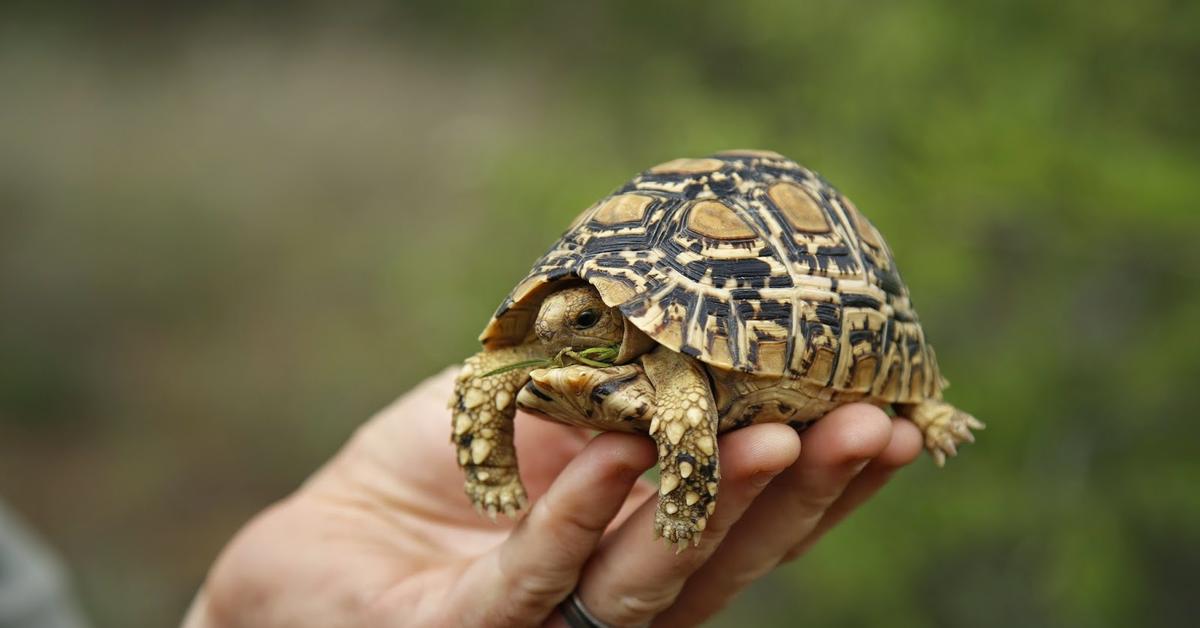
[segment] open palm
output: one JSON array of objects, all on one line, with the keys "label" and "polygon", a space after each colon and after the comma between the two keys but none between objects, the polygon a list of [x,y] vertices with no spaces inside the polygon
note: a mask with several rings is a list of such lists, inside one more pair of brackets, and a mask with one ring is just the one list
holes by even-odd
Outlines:
[{"label": "open palm", "polygon": [[562,625],[555,607],[574,591],[595,616],[612,625],[695,625],[727,604],[742,588],[808,548],[819,536],[882,486],[893,471],[914,459],[923,439],[915,426],[862,403],[838,408],[800,437],[787,425],[767,424],[744,428],[721,437],[721,500],[698,546],[678,553],[652,536],[656,488],[639,476],[656,461],[652,440],[613,432],[592,438],[584,431],[519,414],[516,423],[516,442],[532,507],[517,523],[503,518],[495,523],[477,514],[462,491],[463,478],[449,443],[450,418],[445,406],[455,374],[449,370],[423,383],[361,427],[343,450],[291,496],[261,513],[226,547],[184,624],[189,628],[239,626]]}]

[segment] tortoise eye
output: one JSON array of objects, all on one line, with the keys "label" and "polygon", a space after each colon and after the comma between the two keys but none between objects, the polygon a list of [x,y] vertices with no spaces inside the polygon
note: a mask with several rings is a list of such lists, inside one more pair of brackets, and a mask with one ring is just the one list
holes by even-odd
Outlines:
[{"label": "tortoise eye", "polygon": [[599,320],[600,316],[598,312],[594,310],[585,310],[578,315],[575,321],[575,324],[578,328],[583,329],[589,328],[595,325]]}]

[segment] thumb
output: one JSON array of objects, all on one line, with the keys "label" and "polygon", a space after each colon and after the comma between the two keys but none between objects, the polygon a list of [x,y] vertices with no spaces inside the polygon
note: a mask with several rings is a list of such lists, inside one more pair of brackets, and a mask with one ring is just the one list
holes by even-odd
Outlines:
[{"label": "thumb", "polygon": [[463,625],[515,625],[541,622],[574,589],[582,568],[594,551],[606,528],[619,511],[641,473],[656,462],[653,443],[643,437],[607,432],[593,439],[563,471],[542,498],[538,500],[506,541],[474,563],[463,575],[447,602],[461,614],[455,623]]}]

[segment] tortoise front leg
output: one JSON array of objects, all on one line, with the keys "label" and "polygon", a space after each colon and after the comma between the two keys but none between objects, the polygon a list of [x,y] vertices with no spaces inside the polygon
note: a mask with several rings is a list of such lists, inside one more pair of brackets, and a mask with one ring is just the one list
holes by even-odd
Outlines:
[{"label": "tortoise front leg", "polygon": [[466,473],[465,491],[476,507],[494,519],[498,511],[512,516],[527,504],[526,492],[520,480],[515,449],[513,444],[515,401],[517,393],[528,377],[529,368],[522,368],[488,376],[483,375],[502,366],[544,356],[535,345],[520,345],[478,353],[467,360],[456,380],[454,394],[450,402],[453,418],[451,439],[457,449],[457,461]]},{"label": "tortoise front leg", "polygon": [[697,544],[710,516],[714,512],[720,476],[717,447],[718,414],[703,366],[692,358],[660,346],[642,358],[645,371],[656,392],[656,411],[649,430],[658,445],[660,480],[660,497],[655,519],[655,532],[670,542],[686,542],[690,540]]}]

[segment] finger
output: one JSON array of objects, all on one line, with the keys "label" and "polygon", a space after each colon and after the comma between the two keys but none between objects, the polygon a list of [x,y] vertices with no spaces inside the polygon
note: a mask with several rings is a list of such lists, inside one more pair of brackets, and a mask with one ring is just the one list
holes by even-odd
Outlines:
[{"label": "finger", "polygon": [[923,450],[923,436],[915,424],[905,418],[892,418],[892,437],[884,451],[870,462],[865,469],[854,478],[842,493],[826,511],[814,530],[802,542],[785,554],[783,561],[787,562],[805,553],[819,538],[882,488],[897,470],[913,462]]},{"label": "finger", "polygon": [[505,542],[475,562],[463,575],[450,599],[448,608],[458,609],[455,625],[522,625],[542,621],[575,586],[580,570],[594,550],[608,524],[617,513],[640,474],[655,462],[654,445],[643,437],[624,434],[608,433],[597,437],[567,466],[542,498],[537,501]]},{"label": "finger", "polygon": [[582,429],[539,418],[519,410],[514,418],[515,444],[520,462],[520,472],[530,500],[534,501],[547,492],[569,463],[574,460],[589,442],[589,437]]},{"label": "finger", "polygon": [[653,535],[657,495],[650,498],[618,529],[605,539],[583,572],[578,592],[583,603],[598,619],[613,625],[636,625],[646,623],[672,604],[688,577],[712,555],[730,529],[773,477],[794,463],[800,453],[800,442],[793,429],[778,423],[753,426],[730,433],[718,440],[722,473],[716,510],[709,519],[698,546],[686,548],[678,552]]},{"label": "finger", "polygon": [[834,409],[802,436],[803,448],[798,461],[773,481],[755,501],[710,561],[691,578],[673,606],[658,618],[665,625],[694,625],[723,607],[743,588],[774,568],[784,555],[813,531],[826,511],[871,459],[883,452],[891,438],[891,421],[879,408],[865,404],[852,404]]}]

